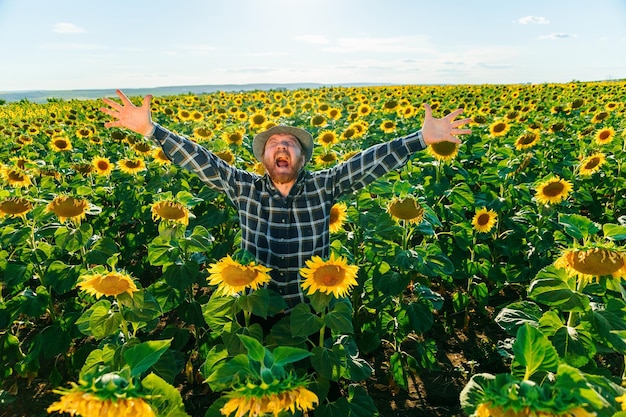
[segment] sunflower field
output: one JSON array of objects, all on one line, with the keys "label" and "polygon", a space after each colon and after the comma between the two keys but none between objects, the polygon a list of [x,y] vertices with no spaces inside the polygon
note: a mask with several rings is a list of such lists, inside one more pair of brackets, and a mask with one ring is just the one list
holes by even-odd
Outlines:
[{"label": "sunflower field", "polygon": [[[444,142],[417,154],[403,167],[335,205],[331,220],[332,254],[329,259],[312,258],[301,270],[310,303],[299,305],[285,316],[283,299],[264,287],[268,270],[240,251],[238,216],[227,196],[209,188],[197,176],[170,163],[157,144],[128,131],[106,128],[102,100],[86,100],[4,103],[0,113],[0,415],[15,416],[32,402],[28,415],[133,416],[390,416],[375,390],[385,391],[387,408],[400,393],[416,390],[415,380],[440,368],[445,348],[438,341],[480,333],[486,351],[481,359],[461,363],[463,380],[444,416],[626,416],[626,289],[626,122],[625,81],[557,84],[351,87],[186,94],[153,98],[152,117],[156,122],[205,146],[230,164],[262,174],[250,148],[253,134],[279,123],[308,129],[317,142],[309,169],[318,171],[342,162],[362,149],[420,129],[424,103],[430,103],[436,118],[462,107],[473,123],[462,145]],[[44,406],[23,396],[26,385],[44,380],[47,402]]]}]

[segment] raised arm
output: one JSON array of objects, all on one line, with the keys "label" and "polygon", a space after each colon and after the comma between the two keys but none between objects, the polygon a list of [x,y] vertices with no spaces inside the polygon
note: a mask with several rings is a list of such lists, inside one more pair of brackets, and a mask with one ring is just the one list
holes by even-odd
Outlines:
[{"label": "raised arm", "polygon": [[145,136],[152,133],[154,126],[151,119],[151,115],[150,104],[152,99],[152,95],[145,96],[141,106],[135,106],[121,90],[116,90],[116,93],[121,100],[121,104],[109,98],[103,98],[103,100],[109,107],[102,107],[100,110],[116,120],[107,122],[103,125],[108,128],[113,127],[122,127]]},{"label": "raised arm", "polygon": [[459,127],[465,125],[473,119],[469,118],[455,120],[463,111],[463,109],[458,109],[439,119],[433,117],[431,108],[429,104],[425,104],[425,118],[421,129],[425,144],[430,145],[434,143],[445,141],[453,142],[458,144],[462,143],[461,142],[457,135],[471,134],[471,129],[459,129]]}]

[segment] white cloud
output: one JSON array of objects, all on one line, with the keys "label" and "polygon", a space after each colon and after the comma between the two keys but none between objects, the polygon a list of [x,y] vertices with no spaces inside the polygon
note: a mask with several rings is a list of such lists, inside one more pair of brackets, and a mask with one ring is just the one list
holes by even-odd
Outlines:
[{"label": "white cloud", "polygon": [[306,43],[310,44],[321,45],[327,44],[330,42],[326,36],[322,35],[301,35],[294,38],[297,41]]},{"label": "white cloud", "polygon": [[543,35],[538,38],[538,39],[543,40],[552,40],[565,39],[572,38],[576,37],[576,35],[565,33],[552,33],[548,35]]},{"label": "white cloud", "polygon": [[84,43],[48,43],[40,45],[42,49],[57,50],[98,50],[107,49],[104,47],[96,44]]},{"label": "white cloud", "polygon": [[72,23],[62,22],[58,23],[56,23],[53,27],[53,32],[63,34],[75,34],[82,33],[86,32],[86,30]]},{"label": "white cloud", "polygon": [[550,23],[548,19],[544,17],[536,16],[526,16],[517,20],[518,23],[523,24],[548,24]]},{"label": "white cloud", "polygon": [[186,45],[181,48],[192,54],[197,55],[206,55],[210,52],[217,50],[217,48],[209,45],[199,44],[196,44],[192,45]]},{"label": "white cloud", "polygon": [[409,37],[370,38],[367,37],[353,38],[345,38],[339,39],[337,45],[332,47],[324,48],[324,51],[338,53],[354,53],[358,52],[379,53],[413,53],[417,52],[426,53],[432,53],[432,49],[426,36],[413,36]]}]

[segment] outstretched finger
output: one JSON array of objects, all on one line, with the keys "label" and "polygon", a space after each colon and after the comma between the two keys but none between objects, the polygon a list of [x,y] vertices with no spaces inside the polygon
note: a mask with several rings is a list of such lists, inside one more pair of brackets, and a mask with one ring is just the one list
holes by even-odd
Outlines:
[{"label": "outstretched finger", "polygon": [[146,95],[143,100],[142,104],[142,108],[146,108],[149,109],[150,107],[151,101],[153,97],[152,95]]},{"label": "outstretched finger", "polygon": [[464,112],[464,110],[463,108],[459,108],[449,113],[446,117],[448,119],[455,119],[456,117]]},{"label": "outstretched finger", "polygon": [[118,96],[122,101],[124,105],[129,105],[134,106],[130,100],[121,90],[118,89],[117,88],[116,93]]},{"label": "outstretched finger", "polygon": [[431,107],[428,103],[424,103],[425,114],[425,118],[427,119],[432,118],[432,111]]},{"label": "outstretched finger", "polygon": [[120,104],[110,98],[104,97],[102,99],[105,104],[118,111],[123,107]]},{"label": "outstretched finger", "polygon": [[472,120],[472,118],[464,118],[466,119],[455,120],[451,122],[451,126],[454,127],[456,127],[464,125],[470,123]]}]

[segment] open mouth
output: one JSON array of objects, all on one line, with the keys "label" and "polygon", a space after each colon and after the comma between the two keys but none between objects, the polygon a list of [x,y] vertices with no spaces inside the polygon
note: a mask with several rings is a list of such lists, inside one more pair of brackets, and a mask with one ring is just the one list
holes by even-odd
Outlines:
[{"label": "open mouth", "polygon": [[277,156],[275,162],[277,167],[282,168],[290,167],[289,166],[289,162],[288,158]]}]

